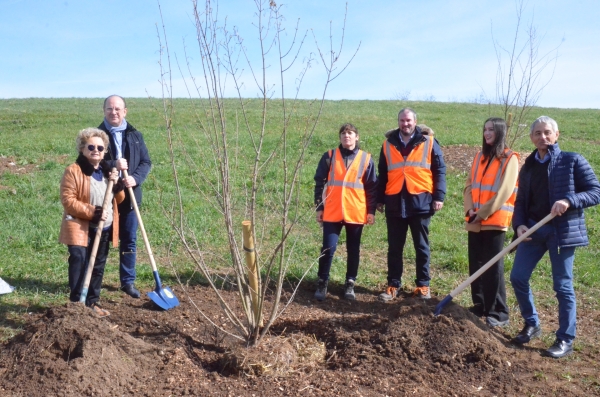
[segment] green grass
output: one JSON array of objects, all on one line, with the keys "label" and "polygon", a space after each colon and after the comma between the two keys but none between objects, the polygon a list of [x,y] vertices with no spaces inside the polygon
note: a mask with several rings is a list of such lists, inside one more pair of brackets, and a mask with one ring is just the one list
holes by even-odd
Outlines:
[{"label": "green grass", "polygon": [[[59,182],[65,167],[75,159],[74,138],[79,129],[100,124],[102,99],[82,99],[44,99],[0,100],[0,156],[10,157],[20,167],[28,167],[25,174],[3,172],[0,176],[0,277],[19,288],[14,293],[0,296],[0,339],[12,336],[23,325],[26,313],[67,302],[67,248],[57,243],[62,209],[59,200]],[[313,172],[322,153],[338,145],[337,131],[341,123],[350,122],[358,126],[362,148],[372,153],[377,162],[384,132],[396,127],[396,114],[401,107],[410,106],[418,112],[420,122],[433,128],[442,146],[462,144],[476,146],[481,143],[481,125],[488,116],[500,114],[489,105],[426,102],[374,101],[343,101],[326,101],[323,113],[303,164],[299,188],[300,222],[288,245],[289,280],[297,280],[308,266],[315,265],[322,234],[312,212]],[[211,254],[211,264],[216,267],[225,265],[229,258],[222,218],[214,206],[214,195],[200,193],[208,183],[217,181],[213,168],[216,160],[200,134],[197,114],[202,114],[199,101],[180,99],[174,101],[175,110],[174,125],[178,141],[176,161],[180,175],[187,225],[195,232],[203,251]],[[158,110],[161,106],[159,99],[128,99],[128,120],[143,133],[153,161],[153,169],[144,187],[142,214],[161,273],[167,284],[175,282],[166,259],[171,242],[173,263],[186,280],[194,283],[202,281],[184,254],[165,215],[174,202],[175,192],[164,123]],[[465,174],[449,173],[448,178],[448,194],[443,210],[434,217],[431,226],[433,292],[443,296],[467,278],[466,234],[462,221],[462,192]],[[596,170],[600,170],[600,146],[595,135],[600,128],[600,110],[544,109],[532,111],[535,116],[546,114],[556,119],[561,129],[561,149],[581,152]],[[358,285],[375,293],[385,285],[387,243],[384,217],[378,213],[375,226],[365,227]],[[280,207],[282,164],[279,156],[264,171],[260,186],[260,225],[256,236],[263,242],[262,252],[266,252],[280,234],[275,215]],[[600,215],[597,207],[586,210],[590,246],[577,251],[575,278],[577,292],[585,290],[585,300],[597,301],[600,296],[595,287],[600,284],[600,271],[596,265],[600,247]],[[239,172],[233,183],[235,189],[235,223],[245,218],[244,205],[247,195],[249,166],[252,162],[251,144],[245,132],[235,135],[236,101],[226,100],[233,168]],[[553,295],[548,261],[544,258],[532,281],[541,305],[556,305]],[[279,102],[271,102],[265,145],[267,150],[276,147],[281,129],[279,122]],[[153,287],[152,273],[142,245],[138,258],[139,285],[147,291]],[[332,269],[332,282],[343,283],[345,271],[345,235],[342,236]],[[311,115],[316,105],[307,101],[297,102],[291,125],[297,132]],[[105,275],[105,285],[116,288],[118,284],[117,251],[112,249]],[[414,251],[409,239],[406,249],[405,285],[411,285],[414,277]],[[249,123],[256,129],[260,119],[260,101],[247,100]],[[297,151],[302,138],[297,133],[290,135],[292,158]],[[531,144],[526,137],[513,148],[520,151],[531,151]],[[117,300],[121,296],[110,287],[102,296]],[[454,300],[468,306],[469,295],[466,291]],[[505,259],[507,273],[512,265],[512,255]],[[308,280],[316,277],[316,266],[312,266]],[[509,302],[516,310],[514,298],[509,291]],[[197,167],[189,167],[192,159]]]}]

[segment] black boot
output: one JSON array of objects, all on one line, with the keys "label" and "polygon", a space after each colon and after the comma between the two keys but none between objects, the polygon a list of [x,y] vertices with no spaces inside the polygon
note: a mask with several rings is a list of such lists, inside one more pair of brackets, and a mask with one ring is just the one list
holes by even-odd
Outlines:
[{"label": "black boot", "polygon": [[327,290],[328,280],[325,280],[319,279],[317,289],[313,297],[319,301],[324,301],[326,298]]},{"label": "black boot", "polygon": [[344,291],[344,298],[348,300],[354,300],[356,299],[354,290],[355,282],[354,280],[348,279],[345,284]]}]

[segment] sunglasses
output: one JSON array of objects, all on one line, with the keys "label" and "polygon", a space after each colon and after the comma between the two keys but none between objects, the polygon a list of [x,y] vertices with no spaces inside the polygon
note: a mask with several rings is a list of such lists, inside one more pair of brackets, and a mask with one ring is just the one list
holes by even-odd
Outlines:
[{"label": "sunglasses", "polygon": [[98,145],[99,146],[92,145],[88,145],[87,147],[90,152],[95,150],[97,147],[97,149],[99,152],[103,152],[105,148],[104,146]]}]

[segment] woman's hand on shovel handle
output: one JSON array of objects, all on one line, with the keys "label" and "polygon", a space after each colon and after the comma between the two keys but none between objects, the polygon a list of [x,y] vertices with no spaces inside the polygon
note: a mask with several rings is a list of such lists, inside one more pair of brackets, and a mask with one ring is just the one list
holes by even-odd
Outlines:
[{"label": "woman's hand on shovel handle", "polygon": [[118,181],[119,175],[118,171],[115,170],[109,174],[109,180],[116,184]]}]

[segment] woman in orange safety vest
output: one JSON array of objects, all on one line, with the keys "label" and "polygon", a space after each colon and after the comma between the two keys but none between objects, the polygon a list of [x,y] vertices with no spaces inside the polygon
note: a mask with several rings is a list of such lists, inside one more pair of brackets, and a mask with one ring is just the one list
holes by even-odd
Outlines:
[{"label": "woman in orange safety vest", "polygon": [[[482,150],[475,156],[463,193],[466,228],[468,235],[469,272],[472,275],[503,249],[506,232],[511,223],[517,190],[518,168],[519,159],[516,153],[507,148],[505,141],[507,129],[506,122],[500,118],[490,118],[484,122]],[[486,316],[486,323],[491,327],[508,325],[508,310],[506,299],[503,258],[501,258],[470,285],[473,305],[469,310],[479,317]]]},{"label": "woman in orange safety vest", "polygon": [[348,123],[342,125],[339,131],[340,144],[338,148],[327,152],[323,155],[318,165],[315,175],[315,191],[316,219],[323,227],[323,243],[319,260],[318,286],[314,296],[318,301],[323,301],[326,297],[329,274],[333,258],[342,228],[346,229],[347,267],[344,297],[351,300],[355,299],[354,287],[359,265],[361,235],[364,224],[374,224],[376,205],[377,179],[375,167],[370,154],[359,149],[359,140],[358,129],[353,125]]}]

